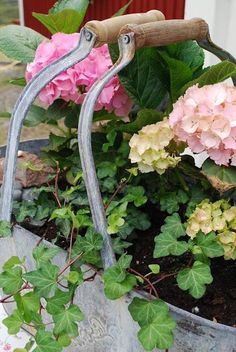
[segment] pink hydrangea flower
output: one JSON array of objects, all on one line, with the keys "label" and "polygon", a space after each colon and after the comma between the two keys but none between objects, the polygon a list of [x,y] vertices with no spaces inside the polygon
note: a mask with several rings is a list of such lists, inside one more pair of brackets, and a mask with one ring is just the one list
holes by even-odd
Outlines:
[{"label": "pink hydrangea flower", "polygon": [[[79,104],[83,102],[86,94],[96,80],[97,81],[112,65],[107,44],[101,47],[93,49],[89,56],[81,62],[68,69],[59,75],[42,90],[39,95],[40,100],[47,105],[51,105],[56,99],[60,98],[66,101],[73,101]],[[42,42],[38,47],[35,54],[35,58],[33,62],[27,65],[25,77],[27,82],[31,80],[36,74],[51,63],[76,47],[79,39],[79,33],[70,34],[56,33],[49,42]],[[121,85],[116,75],[105,87],[99,97],[94,110],[100,110],[104,108],[109,112],[113,111],[120,116],[126,116],[132,107],[132,103],[124,89]]]},{"label": "pink hydrangea flower", "polygon": [[199,153],[203,151],[207,151],[208,155],[217,164],[226,166],[230,164],[236,166],[236,88],[227,85],[223,83],[210,85],[199,88],[198,85],[193,86],[188,89],[183,97],[180,97],[176,103],[169,117],[169,121],[174,131],[175,135],[178,139],[187,143],[193,153]]}]

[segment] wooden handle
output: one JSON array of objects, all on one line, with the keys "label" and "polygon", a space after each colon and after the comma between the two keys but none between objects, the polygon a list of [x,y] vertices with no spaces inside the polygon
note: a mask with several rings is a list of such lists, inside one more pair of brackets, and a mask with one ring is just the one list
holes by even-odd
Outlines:
[{"label": "wooden handle", "polygon": [[133,32],[135,36],[136,48],[146,47],[163,46],[174,43],[189,40],[200,40],[205,39],[207,35],[209,30],[206,22],[202,19],[198,18],[196,18],[189,20],[169,20],[143,24],[139,25],[133,24],[124,26],[119,33],[122,34]]},{"label": "wooden handle", "polygon": [[102,44],[106,43],[112,43],[116,42],[120,31],[122,27],[128,24],[140,24],[152,22],[156,21],[165,20],[164,16],[161,11],[155,10],[151,10],[146,13],[132,14],[114,17],[103,21],[97,21],[95,20],[87,22],[85,26],[87,28],[97,35],[97,39],[96,46],[104,45]]}]

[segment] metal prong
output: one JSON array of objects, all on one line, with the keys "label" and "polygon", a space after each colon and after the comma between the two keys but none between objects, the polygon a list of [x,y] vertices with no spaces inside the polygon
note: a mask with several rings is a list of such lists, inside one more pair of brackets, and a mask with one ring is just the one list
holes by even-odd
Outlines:
[{"label": "metal prong", "polygon": [[81,31],[80,39],[76,48],[72,51],[51,64],[38,73],[24,89],[15,106],[12,116],[8,134],[8,138],[5,162],[0,210],[0,219],[3,220],[10,221],[11,217],[12,205],[13,189],[16,167],[17,152],[18,150],[21,130],[22,128],[23,122],[31,105],[41,90],[51,81],[62,72],[70,67],[86,58],[91,51],[96,40],[96,35],[84,28]]},{"label": "metal prong", "polygon": [[[205,39],[197,41],[199,45],[200,46],[204,49],[210,52],[216,56],[222,61],[227,60],[235,64],[236,64],[236,59],[227,51],[216,45],[212,40],[209,33]],[[232,80],[235,86],[236,86],[236,76],[232,77]]]},{"label": "metal prong", "polygon": [[80,157],[83,171],[83,175],[87,191],[90,207],[95,228],[103,237],[104,242],[102,252],[102,257],[104,268],[108,267],[115,263],[115,256],[112,247],[111,239],[107,232],[107,225],[103,202],[102,199],[96,172],[93,156],[91,142],[91,133],[94,107],[97,99],[102,90],[114,75],[115,75],[130,63],[135,53],[135,41],[132,33],[124,35],[120,35],[119,41],[120,57],[113,67],[101,78],[96,82],[90,90],[83,103],[79,120],[78,133],[78,140],[80,153]]}]

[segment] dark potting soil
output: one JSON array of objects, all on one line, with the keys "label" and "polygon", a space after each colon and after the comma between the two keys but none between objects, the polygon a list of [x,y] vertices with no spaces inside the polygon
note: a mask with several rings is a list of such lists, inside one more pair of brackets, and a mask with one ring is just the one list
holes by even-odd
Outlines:
[{"label": "dark potting soil", "polygon": [[177,275],[166,276],[188,266],[190,259],[189,255],[178,257],[164,257],[153,260],[154,238],[157,233],[159,233],[155,231],[147,233],[140,233],[135,241],[135,246],[130,247],[129,253],[133,255],[132,268],[143,275],[150,273],[149,264],[159,264],[161,268],[161,273],[157,275],[151,275],[148,277],[152,283],[162,278],[163,279],[154,285],[159,297],[169,303],[190,312],[210,320],[227,325],[236,327],[236,261],[230,260],[227,261],[222,258],[216,258],[211,261],[211,267],[212,275],[214,279],[212,284],[208,285],[204,296],[200,299],[195,299],[188,293],[178,288],[176,281],[176,276]]},{"label": "dark potting soil", "polygon": [[[128,250],[129,254],[133,255],[132,268],[143,275],[150,273],[149,264],[159,264],[161,268],[161,273],[157,275],[149,275],[150,282],[160,281],[154,284],[159,297],[167,302],[185,310],[198,315],[207,319],[227,325],[236,327],[236,261],[230,260],[227,261],[222,258],[216,258],[211,261],[211,269],[214,280],[212,284],[207,286],[205,295],[200,299],[195,299],[188,293],[179,289],[176,282],[176,275],[169,275],[175,273],[182,268],[187,267],[191,261],[191,257],[188,255],[177,257],[166,257],[153,260],[154,238],[158,232],[157,227],[144,232],[139,232],[134,240],[135,245],[131,246]],[[52,241],[56,238],[57,232],[57,226],[52,222],[48,222],[43,227],[37,228],[24,224],[29,230],[37,234],[47,240]],[[66,250],[69,246],[70,240],[60,236],[55,243]]]}]

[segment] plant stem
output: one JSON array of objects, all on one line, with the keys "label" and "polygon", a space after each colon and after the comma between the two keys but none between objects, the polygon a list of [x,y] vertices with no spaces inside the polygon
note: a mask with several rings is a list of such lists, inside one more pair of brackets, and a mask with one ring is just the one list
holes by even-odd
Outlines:
[{"label": "plant stem", "polygon": [[156,297],[159,298],[159,296],[156,289],[155,288],[153,284],[149,279],[141,274],[135,270],[131,268],[129,268],[128,271],[129,271],[140,277],[145,281],[148,283],[148,288],[149,286],[151,290],[150,295],[152,291],[153,291]]},{"label": "plant stem", "polygon": [[189,188],[185,181],[183,177],[176,168],[175,171],[175,173],[179,181],[183,188],[186,192],[189,192]]},{"label": "plant stem", "polygon": [[124,189],[124,188],[127,184],[129,181],[129,179],[128,179],[125,181],[120,183],[117,188],[108,201],[104,207],[105,210],[107,210],[107,209],[113,200],[120,191]]},{"label": "plant stem", "polygon": [[57,161],[57,163],[56,174],[54,182],[54,190],[53,194],[56,201],[60,209],[61,207],[62,209],[62,206],[59,198],[58,189],[58,182],[60,171],[59,165]]},{"label": "plant stem", "polygon": [[69,252],[68,261],[70,262],[71,261],[71,257],[72,251],[73,239],[74,227],[73,225],[70,233],[70,241]]},{"label": "plant stem", "polygon": [[58,277],[60,276],[72,265],[79,259],[81,258],[81,256],[85,253],[81,252],[75,259],[69,261],[67,264],[61,271],[58,275]]}]

